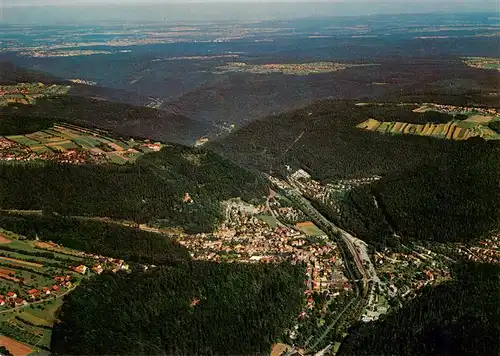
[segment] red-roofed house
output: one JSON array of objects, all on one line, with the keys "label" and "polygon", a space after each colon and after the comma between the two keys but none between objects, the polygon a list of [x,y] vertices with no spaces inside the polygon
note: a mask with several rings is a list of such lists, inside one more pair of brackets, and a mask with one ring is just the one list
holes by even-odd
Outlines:
[{"label": "red-roofed house", "polygon": [[53,291],[57,291],[61,288],[57,285],[53,285],[52,288]]},{"label": "red-roofed house", "polygon": [[5,305],[5,301],[1,299],[0,300],[0,306],[1,306]]},{"label": "red-roofed house", "polygon": [[28,290],[27,293],[31,295],[34,295],[39,293],[40,292],[36,289],[30,289],[32,290]]},{"label": "red-roofed house", "polygon": [[74,268],[74,271],[81,274],[85,274],[86,273],[88,268],[84,265],[80,265],[80,266]]},{"label": "red-roofed house", "polygon": [[16,298],[14,301],[16,307],[23,305],[27,305],[28,304],[27,301],[21,298]]},{"label": "red-roofed house", "polygon": [[16,298],[17,296],[17,294],[11,291],[9,292],[8,292],[7,296],[10,298]]}]

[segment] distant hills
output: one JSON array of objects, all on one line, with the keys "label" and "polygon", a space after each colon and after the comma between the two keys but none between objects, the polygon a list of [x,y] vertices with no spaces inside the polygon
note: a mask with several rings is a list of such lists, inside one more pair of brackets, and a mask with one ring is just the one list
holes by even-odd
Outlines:
[{"label": "distant hills", "polygon": [[147,97],[142,97],[135,93],[120,89],[108,88],[77,83],[73,83],[66,79],[60,78],[44,72],[27,70],[16,65],[11,62],[4,62],[0,61],[0,85],[7,85],[19,83],[31,83],[58,84],[71,85],[70,95],[93,98],[103,100],[116,101],[141,106],[148,104],[149,100]]},{"label": "distant hills", "polygon": [[149,99],[140,97],[135,94],[123,90],[106,88],[74,83],[40,72],[27,71],[7,62],[0,62],[0,84],[10,85],[18,83],[36,83],[40,82],[48,85],[55,84],[71,85],[71,87],[67,95],[38,99],[36,105],[30,106],[21,105],[1,107],[0,112],[3,117],[29,117],[54,120],[67,121],[81,125],[107,129],[123,135],[143,137],[166,142],[172,142],[190,145],[194,143],[196,139],[207,134],[211,129],[210,125],[194,121],[182,115],[176,114],[168,114],[167,112],[145,107]]},{"label": "distant hills", "polygon": [[[379,57],[372,62],[378,65],[352,68],[332,73],[297,76],[279,74],[225,73],[172,100],[166,101],[162,108],[167,111],[185,115],[197,121],[215,123],[230,122],[240,126],[253,120],[299,108],[319,100],[329,99],[386,100],[394,101],[417,102],[435,100],[450,104],[475,104],[498,105],[498,95],[489,95],[498,91],[499,74],[468,67],[460,58],[423,58]],[[257,61],[260,64],[277,62],[271,58],[267,62]]]}]

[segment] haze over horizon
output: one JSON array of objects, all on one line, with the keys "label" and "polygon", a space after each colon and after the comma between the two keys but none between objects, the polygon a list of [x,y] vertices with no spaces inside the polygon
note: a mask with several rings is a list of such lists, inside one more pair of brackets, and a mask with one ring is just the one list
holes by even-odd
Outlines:
[{"label": "haze over horizon", "polygon": [[[2,14],[0,21],[8,23],[32,23],[36,24],[59,23],[86,23],[108,21],[219,21],[234,20],[238,21],[277,20],[321,16],[356,16],[381,14],[455,12],[500,12],[498,2],[486,0],[467,0],[461,1],[443,0],[438,3],[430,0],[422,0],[415,2],[378,0],[330,1],[305,2],[276,0],[272,1],[246,0],[236,0],[223,2],[215,0],[174,0],[150,0],[146,3],[135,0],[107,0],[103,1],[93,0],[78,0],[69,3],[61,0],[2,0]],[[94,11],[99,6],[99,12]]]}]

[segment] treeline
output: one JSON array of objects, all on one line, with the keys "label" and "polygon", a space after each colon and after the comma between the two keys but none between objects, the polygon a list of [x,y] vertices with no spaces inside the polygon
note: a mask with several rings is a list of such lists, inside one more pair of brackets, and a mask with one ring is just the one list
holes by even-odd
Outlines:
[{"label": "treeline", "polygon": [[165,235],[147,232],[113,223],[85,220],[56,216],[39,216],[35,215],[25,216],[2,213],[0,217],[0,224],[3,228],[31,238],[38,237],[43,240],[57,243],[67,247],[91,253],[123,259],[129,261],[140,263],[163,264],[190,259],[188,251],[174,240]]},{"label": "treeline", "polygon": [[[97,216],[131,220],[140,223],[155,223],[169,227],[180,227],[189,232],[211,231],[221,221],[220,201],[239,196],[247,200],[264,196],[266,191],[264,181],[254,174],[233,164],[211,152],[180,146],[167,146],[160,152],[148,154],[140,158],[136,164],[120,166],[116,165],[77,166],[52,163],[42,164],[29,162],[21,165],[0,165],[0,208],[5,209],[18,209],[35,210],[42,209],[46,212],[55,212],[65,215],[76,215]],[[194,201],[190,203],[184,202],[185,193],[189,193]]]},{"label": "treeline", "polygon": [[487,355],[495,356],[500,354],[500,311],[498,307],[500,292],[498,277],[500,273],[500,267],[486,264],[461,264],[455,267],[453,281],[434,287],[426,287],[422,295],[411,301],[401,309],[383,316],[376,322],[362,323],[354,327],[340,349],[338,355],[377,355],[381,356],[398,355],[404,356],[423,355]]},{"label": "treeline", "polygon": [[35,119],[29,116],[20,115],[16,113],[15,114],[3,115],[0,119],[0,135],[6,136],[11,135],[19,135],[31,133],[50,128],[58,121],[54,118],[48,117],[42,117]]},{"label": "treeline", "polygon": [[287,328],[293,327],[296,318],[301,309],[304,289],[304,267],[287,263],[279,265],[263,264],[229,264],[194,261],[169,267],[164,266],[145,273],[129,274],[104,274],[85,282],[66,298],[59,317],[61,321],[54,326],[51,344],[51,351],[57,355],[125,355],[269,355],[272,343],[277,341]]}]

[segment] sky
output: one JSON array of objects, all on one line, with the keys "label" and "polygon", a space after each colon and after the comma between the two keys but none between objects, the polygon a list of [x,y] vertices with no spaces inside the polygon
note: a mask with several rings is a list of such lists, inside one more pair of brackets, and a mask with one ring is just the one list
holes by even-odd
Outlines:
[{"label": "sky", "polygon": [[348,0],[299,1],[281,0],[268,1],[258,0],[228,0],[224,2],[217,0],[0,0],[0,21],[10,23],[37,23],[41,24],[58,23],[83,23],[109,21],[161,21],[166,19],[173,21],[205,21],[238,20],[245,21],[287,19],[303,17],[324,16],[352,16],[382,14],[452,12],[476,12],[487,11],[500,13],[499,1],[485,0],[419,0],[415,2],[406,0]]}]

